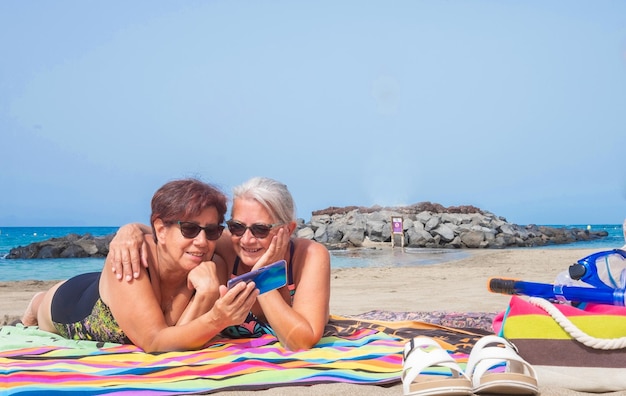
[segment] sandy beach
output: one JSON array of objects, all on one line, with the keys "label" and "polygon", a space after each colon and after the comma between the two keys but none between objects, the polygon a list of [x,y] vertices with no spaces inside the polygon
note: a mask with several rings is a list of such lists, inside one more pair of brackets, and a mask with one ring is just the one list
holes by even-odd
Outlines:
[{"label": "sandy beach", "polygon": [[[472,250],[468,257],[439,264],[399,268],[358,268],[338,269],[332,270],[331,313],[338,315],[356,315],[374,310],[401,311],[432,311],[496,312],[505,309],[510,297],[492,293],[487,290],[487,282],[490,277],[516,278],[529,281],[552,283],[557,274],[579,259],[595,251],[587,249],[519,249],[489,250]],[[402,395],[402,385],[387,387],[336,384],[305,387],[286,387],[254,392],[221,392],[220,395],[352,395],[357,393],[363,395]],[[48,287],[55,282],[32,281],[0,282],[0,321],[4,323],[21,315],[33,294]],[[581,395],[588,394],[563,388],[541,387],[541,396]],[[610,392],[602,395],[626,395],[626,392]],[[392,249],[386,246],[378,249]]]}]

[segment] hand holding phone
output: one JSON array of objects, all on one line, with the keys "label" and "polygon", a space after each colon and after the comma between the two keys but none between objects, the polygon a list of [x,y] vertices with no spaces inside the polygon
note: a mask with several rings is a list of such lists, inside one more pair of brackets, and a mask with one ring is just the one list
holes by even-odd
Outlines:
[{"label": "hand holding phone", "polygon": [[279,288],[286,285],[286,260],[279,260],[279,261],[242,275],[236,277],[229,280],[226,284],[230,290],[236,283],[254,281],[257,289],[259,289],[260,294]]}]

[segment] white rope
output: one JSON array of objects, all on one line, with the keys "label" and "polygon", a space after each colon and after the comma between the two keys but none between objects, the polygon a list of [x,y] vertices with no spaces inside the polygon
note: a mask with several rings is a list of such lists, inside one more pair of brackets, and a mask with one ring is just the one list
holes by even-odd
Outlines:
[{"label": "white rope", "polygon": [[571,337],[588,347],[595,349],[610,350],[626,348],[626,337],[612,339],[598,338],[593,337],[587,334],[574,325],[570,320],[549,301],[538,297],[530,297],[529,302],[534,305],[539,307],[546,311]]}]

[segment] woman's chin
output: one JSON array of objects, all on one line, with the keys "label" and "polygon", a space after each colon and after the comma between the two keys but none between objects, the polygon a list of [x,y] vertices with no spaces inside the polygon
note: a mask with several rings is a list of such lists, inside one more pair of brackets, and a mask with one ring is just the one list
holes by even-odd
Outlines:
[{"label": "woman's chin", "polygon": [[240,255],[239,254],[240,261],[244,266],[250,267],[254,266],[261,256],[260,254],[250,254],[246,252],[242,251]]}]

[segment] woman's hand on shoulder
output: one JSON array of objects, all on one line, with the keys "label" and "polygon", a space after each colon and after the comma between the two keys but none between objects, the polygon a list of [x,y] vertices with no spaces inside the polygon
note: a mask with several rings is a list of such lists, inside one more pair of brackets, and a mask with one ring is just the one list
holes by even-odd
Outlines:
[{"label": "woman's hand on shoulder", "polygon": [[113,273],[115,273],[118,280],[124,278],[128,281],[138,277],[140,266],[148,267],[147,258],[147,247],[145,243],[144,235],[152,232],[147,226],[136,223],[132,223],[120,227],[111,241],[109,245],[109,252],[106,259],[106,264],[111,267]]}]

